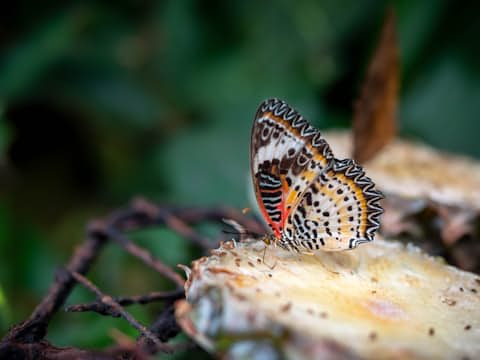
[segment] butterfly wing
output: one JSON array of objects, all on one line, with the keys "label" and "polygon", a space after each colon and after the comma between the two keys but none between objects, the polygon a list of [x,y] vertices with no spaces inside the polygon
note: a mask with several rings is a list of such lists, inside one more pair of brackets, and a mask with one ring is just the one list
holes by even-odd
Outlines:
[{"label": "butterfly wing", "polygon": [[337,251],[351,249],[362,243],[372,241],[375,233],[379,226],[379,217],[383,211],[378,201],[383,197],[381,193],[374,189],[374,184],[370,178],[366,177],[363,168],[350,159],[340,160],[335,160],[332,167],[318,177],[309,185],[289,217],[284,228],[284,242],[291,242],[295,246],[311,250],[321,249],[328,251]]},{"label": "butterfly wing", "polygon": [[321,136],[320,132],[309,124],[307,120],[284,102],[277,99],[270,99],[261,104],[256,114],[251,137],[251,170],[257,201],[263,215],[276,237],[280,240],[285,227],[286,220],[292,210],[298,203],[310,183],[323,171],[330,167],[333,157],[330,147]]}]

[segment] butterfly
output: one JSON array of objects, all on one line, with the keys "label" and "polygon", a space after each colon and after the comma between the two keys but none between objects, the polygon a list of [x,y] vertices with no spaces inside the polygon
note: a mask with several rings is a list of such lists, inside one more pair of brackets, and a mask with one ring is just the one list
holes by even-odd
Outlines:
[{"label": "butterfly", "polygon": [[252,176],[257,202],[262,213],[272,232],[263,238],[266,244],[274,243],[287,250],[302,252],[309,252],[314,250],[337,251],[352,249],[363,243],[372,241],[379,226],[379,217],[384,211],[378,202],[384,197],[376,188],[371,179],[365,176],[364,170],[351,159],[338,160],[334,156],[328,144],[317,129],[310,125],[308,121],[295,110],[283,101],[276,99],[270,99],[263,102],[258,108],[252,129],[250,155]]}]

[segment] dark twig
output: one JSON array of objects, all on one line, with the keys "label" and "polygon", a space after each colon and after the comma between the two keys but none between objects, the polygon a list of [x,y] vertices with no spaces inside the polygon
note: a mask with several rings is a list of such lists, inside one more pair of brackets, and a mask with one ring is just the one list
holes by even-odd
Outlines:
[{"label": "dark twig", "polygon": [[[174,310],[173,304],[167,304],[161,313],[157,318],[150,328],[150,331],[158,337],[162,341],[166,341],[171,338],[177,335],[181,330],[175,319]],[[147,336],[141,335],[137,342],[138,346],[145,351],[153,354],[155,351],[154,345]]]},{"label": "dark twig", "polygon": [[123,318],[127,321],[158,348],[166,352],[170,352],[171,350],[169,346],[165,347],[155,335],[151,331],[141,324],[130,314],[110,296],[103,294],[95,285],[82,275],[78,273],[72,272],[71,274],[75,280],[96,295],[99,301],[110,307]]},{"label": "dark twig", "polygon": [[166,226],[173,230],[180,235],[188,239],[193,243],[199,246],[205,250],[211,249],[214,245],[214,243],[201,235],[197,232],[191,227],[187,225],[184,221],[174,215],[173,215],[164,209],[159,209],[159,216],[163,218]]},{"label": "dark twig", "polygon": [[147,250],[135,244],[131,241],[124,235],[118,231],[113,227],[109,227],[107,231],[109,238],[117,243],[129,253],[143,261],[147,265],[151,267],[161,274],[177,284],[179,288],[184,286],[184,280],[181,276],[155,257]]},{"label": "dark twig", "polygon": [[70,347],[58,347],[51,345],[47,340],[31,343],[26,343],[14,349],[11,346],[9,353],[6,348],[0,349],[0,359],[31,359],[78,360],[102,360],[131,359],[140,360],[147,359],[147,354],[143,353],[136,348],[129,346],[114,346],[101,351],[95,350],[87,350]]},{"label": "dark twig", "polygon": [[[147,250],[133,243],[122,232],[153,226],[165,226],[203,249],[210,249],[215,243],[202,235],[191,226],[206,221],[220,223],[224,218],[233,219],[251,232],[264,233],[265,229],[261,223],[254,219],[248,219],[240,212],[234,209],[220,207],[214,208],[183,208],[172,206],[161,206],[141,199],[133,202],[132,206],[124,209],[116,210],[104,219],[91,222],[87,229],[86,240],[78,247],[65,267],[57,271],[55,279],[44,299],[35,309],[30,317],[21,323],[13,326],[0,343],[0,358],[43,358],[68,359],[72,358],[93,359],[111,359],[121,357],[127,359],[140,359],[160,351],[169,352],[190,347],[190,343],[173,345],[164,343],[181,331],[175,320],[172,301],[184,295],[183,287],[184,281],[181,276],[154,256]],[[43,340],[52,316],[62,307],[76,283],[76,279],[96,294],[99,299],[93,303],[70,306],[67,311],[95,311],[101,314],[113,316],[122,316],[142,333],[136,344],[124,345],[120,344],[104,351],[91,351],[73,348],[58,348]],[[117,243],[128,252],[141,260],[177,285],[177,289],[169,292],[156,292],[141,296],[125,297],[115,299],[103,294],[83,276],[87,273],[109,239]],[[149,302],[165,300],[165,308],[148,330],[121,307],[133,304],[145,304]]]},{"label": "dark twig", "polygon": [[160,207],[140,197],[133,202],[133,208],[134,208],[148,216],[152,219],[155,219],[168,227],[195,244],[206,250],[210,249],[214,244],[208,239],[198,233],[179,217],[173,215],[171,208],[164,207]]},{"label": "dark twig", "polygon": [[[267,230],[261,221],[254,218],[245,216],[244,214],[236,209],[223,206],[213,207],[208,208],[202,207],[192,207],[188,208],[172,207],[164,207],[158,206],[151,202],[142,198],[138,198],[133,201],[132,206],[140,212],[162,224],[168,225],[164,220],[164,216],[166,215],[175,217],[187,224],[195,224],[199,222],[214,221],[223,224],[223,219],[231,219],[238,223],[248,230],[255,233],[264,234]],[[210,244],[207,248],[211,248]]]},{"label": "dark twig", "polygon": [[[63,304],[70,293],[75,283],[72,277],[64,271],[57,272],[55,281],[51,286],[42,302],[36,307],[29,319],[15,326],[5,337],[2,342],[10,342],[29,343],[38,341],[44,338],[50,319],[58,310]],[[75,272],[81,274],[87,273],[91,265],[100,251],[104,244],[105,238],[101,231],[103,224],[100,222],[92,222],[87,229],[88,235],[86,240],[81,246],[77,248],[73,256],[66,267],[69,272]]]},{"label": "dark twig", "polygon": [[182,219],[189,223],[194,223],[208,220],[223,223],[224,218],[233,220],[249,231],[258,234],[264,234],[268,231],[262,222],[252,217],[247,217],[236,209],[225,207],[217,207],[215,208],[195,208],[185,209],[182,212]]},{"label": "dark twig", "polygon": [[[148,294],[140,295],[129,297],[117,297],[112,299],[121,306],[127,306],[135,304],[147,304],[152,302],[174,300],[184,297],[184,290],[182,289],[165,292],[152,292]],[[68,312],[83,312],[92,311],[104,315],[108,315],[116,317],[121,315],[117,313],[113,313],[111,308],[101,301],[97,301],[89,303],[72,305],[64,309]]]}]

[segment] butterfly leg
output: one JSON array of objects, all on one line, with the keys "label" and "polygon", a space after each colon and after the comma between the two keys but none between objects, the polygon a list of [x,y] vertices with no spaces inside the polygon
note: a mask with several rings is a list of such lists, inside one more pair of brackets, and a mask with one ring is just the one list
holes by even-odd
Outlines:
[{"label": "butterfly leg", "polygon": [[264,264],[271,270],[273,270],[275,267],[277,263],[276,261],[272,266],[268,265],[265,261],[265,258],[267,247],[266,245],[264,248],[264,254],[263,252],[262,260],[263,264]]}]

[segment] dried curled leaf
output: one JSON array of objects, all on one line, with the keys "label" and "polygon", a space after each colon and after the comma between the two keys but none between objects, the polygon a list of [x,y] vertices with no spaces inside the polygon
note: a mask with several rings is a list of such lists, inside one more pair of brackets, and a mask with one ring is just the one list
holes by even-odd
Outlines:
[{"label": "dried curled leaf", "polygon": [[332,358],[416,359],[433,358],[478,358],[480,354],[480,277],[446,265],[442,262],[426,255],[413,246],[406,247],[398,243],[377,240],[354,251],[337,253],[319,252],[313,256],[288,252],[279,248],[269,247],[263,260],[264,246],[261,242],[241,243],[235,246],[230,242],[213,251],[211,256],[193,262],[186,286],[186,300],[176,304],[177,319],[184,330],[208,351],[234,359],[245,358],[278,358],[283,357],[301,359]]},{"label": "dried curled leaf", "polygon": [[379,42],[368,69],[359,98],[355,103],[353,122],[354,144],[353,157],[362,164],[373,157],[387,144],[392,140],[396,132],[396,113],[398,97],[399,77],[399,68],[398,49],[395,28],[395,15],[391,9],[387,14]]}]

